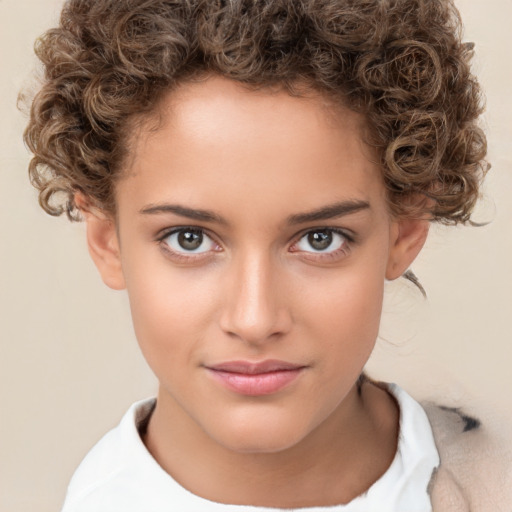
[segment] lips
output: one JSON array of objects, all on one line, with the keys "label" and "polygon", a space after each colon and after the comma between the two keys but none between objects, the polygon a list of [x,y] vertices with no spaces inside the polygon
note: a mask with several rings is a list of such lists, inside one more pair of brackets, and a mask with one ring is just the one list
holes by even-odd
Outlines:
[{"label": "lips", "polygon": [[236,393],[249,396],[258,396],[269,395],[280,391],[287,387],[299,377],[307,367],[287,362],[275,360],[267,360],[260,362],[236,361],[226,362],[206,367],[212,377],[218,382],[228,389]]}]

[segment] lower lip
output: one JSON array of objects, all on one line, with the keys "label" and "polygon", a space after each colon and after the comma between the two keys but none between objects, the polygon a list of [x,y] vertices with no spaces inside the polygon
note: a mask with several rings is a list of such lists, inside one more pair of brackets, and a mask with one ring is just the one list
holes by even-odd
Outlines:
[{"label": "lower lip", "polygon": [[283,370],[257,374],[245,374],[209,369],[211,375],[228,389],[242,395],[253,396],[261,396],[268,395],[279,392],[288,386],[299,377],[304,369],[301,368],[290,370]]}]

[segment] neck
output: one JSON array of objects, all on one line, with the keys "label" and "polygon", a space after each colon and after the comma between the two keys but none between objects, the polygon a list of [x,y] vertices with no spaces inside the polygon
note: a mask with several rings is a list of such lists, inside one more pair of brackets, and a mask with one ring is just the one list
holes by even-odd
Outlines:
[{"label": "neck", "polygon": [[344,504],[366,491],[386,470],[394,458],[397,443],[398,413],[396,404],[387,392],[367,382],[358,390],[356,385],[329,418],[297,443],[286,449],[270,453],[240,453],[224,446],[213,439],[179,407],[169,394],[160,389],[156,407],[150,420],[144,441],[148,449],[161,466],[181,485],[195,494],[211,501],[233,504],[287,508]]}]

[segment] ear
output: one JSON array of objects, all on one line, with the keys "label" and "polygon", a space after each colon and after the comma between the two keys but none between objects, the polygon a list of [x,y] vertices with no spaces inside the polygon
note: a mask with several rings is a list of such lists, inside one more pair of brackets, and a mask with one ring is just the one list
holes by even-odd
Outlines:
[{"label": "ear", "polygon": [[113,218],[102,210],[92,206],[88,200],[81,194],[77,193],[75,196],[75,203],[79,209],[86,223],[87,233],[87,240],[89,252],[105,284],[111,288],[117,290],[125,289],[125,282],[121,262],[120,246],[115,222]]},{"label": "ear", "polygon": [[393,280],[403,275],[408,269],[423,247],[428,235],[430,223],[425,219],[417,219],[405,218],[394,221],[391,231],[391,240],[390,251],[386,271],[386,279]]}]

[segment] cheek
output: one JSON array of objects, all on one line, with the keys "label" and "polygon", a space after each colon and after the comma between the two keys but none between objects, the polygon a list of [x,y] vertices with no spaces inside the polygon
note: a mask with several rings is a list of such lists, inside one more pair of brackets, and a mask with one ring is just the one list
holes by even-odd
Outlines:
[{"label": "cheek", "polygon": [[157,257],[143,258],[132,258],[124,268],[134,328],[141,349],[148,363],[158,375],[158,367],[176,360],[190,359],[189,352],[204,336],[215,310],[214,293],[215,284],[212,278],[206,280],[200,269],[176,269],[159,254]]},{"label": "cheek", "polygon": [[326,324],[353,326],[362,326],[361,324],[374,324],[379,322],[383,297],[385,269],[383,265],[363,261],[359,261],[355,264],[327,272],[319,273],[315,278],[307,277],[307,282],[302,288],[303,303],[307,306],[304,311],[305,315],[310,311],[325,319]]},{"label": "cheek", "polygon": [[333,355],[332,359],[326,361],[326,365],[336,359],[338,365],[342,361],[344,367],[353,367],[355,372],[359,371],[371,353],[378,335],[382,306],[384,286],[384,267],[373,260],[373,266],[361,261],[357,265],[333,270],[329,275],[324,275],[314,280],[309,279],[309,286],[303,288],[301,320],[306,329],[305,334],[319,340],[323,340],[325,352]]}]

